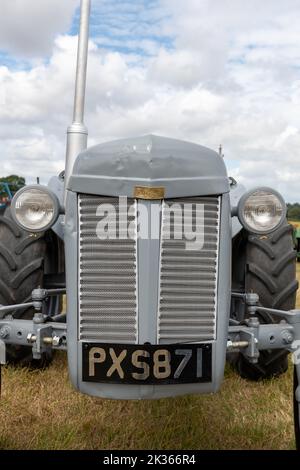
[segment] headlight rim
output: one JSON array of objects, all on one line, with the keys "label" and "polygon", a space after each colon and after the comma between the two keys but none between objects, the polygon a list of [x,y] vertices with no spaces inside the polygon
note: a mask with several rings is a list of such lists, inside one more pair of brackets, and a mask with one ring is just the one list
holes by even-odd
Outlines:
[{"label": "headlight rim", "polygon": [[[242,225],[248,232],[252,234],[263,235],[267,235],[272,233],[282,226],[287,216],[287,208],[286,203],[282,195],[276,190],[272,188],[265,186],[259,186],[247,191],[243,195],[239,201],[238,206],[237,215],[239,220]],[[243,211],[245,206],[247,199],[257,191],[264,191],[269,192],[276,196],[279,200],[282,206],[282,213],[280,222],[272,229],[264,230],[255,230],[250,226],[249,226],[244,217]]]},{"label": "headlight rim", "polygon": [[[13,219],[18,226],[22,229],[30,233],[40,233],[48,231],[56,222],[61,212],[60,203],[57,197],[54,192],[45,186],[36,184],[37,185],[29,185],[25,186],[19,190],[17,192],[14,196],[11,202],[11,214]],[[54,213],[51,221],[46,225],[42,228],[31,228],[27,227],[21,223],[18,219],[16,215],[16,203],[21,194],[22,194],[31,190],[39,190],[39,191],[47,194],[52,199],[54,208]]]}]

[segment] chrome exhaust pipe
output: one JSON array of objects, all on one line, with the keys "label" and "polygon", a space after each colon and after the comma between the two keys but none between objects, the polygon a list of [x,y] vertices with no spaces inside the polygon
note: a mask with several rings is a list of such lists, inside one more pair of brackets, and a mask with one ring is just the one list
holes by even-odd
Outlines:
[{"label": "chrome exhaust pipe", "polygon": [[86,86],[88,55],[89,31],[91,4],[91,0],[81,0],[80,28],[78,44],[76,79],[74,104],[73,119],[72,125],[67,129],[67,142],[65,168],[65,189],[67,188],[68,182],[71,175],[74,163],[76,158],[80,152],[87,148],[88,130],[84,123],[85,98]]}]

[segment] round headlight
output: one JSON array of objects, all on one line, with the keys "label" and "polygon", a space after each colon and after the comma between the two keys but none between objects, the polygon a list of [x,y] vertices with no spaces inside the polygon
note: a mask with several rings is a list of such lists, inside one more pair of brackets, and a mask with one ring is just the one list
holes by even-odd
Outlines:
[{"label": "round headlight", "polygon": [[45,231],[51,227],[56,221],[59,215],[59,201],[53,192],[42,186],[26,186],[16,193],[12,201],[11,208],[13,217],[19,226],[24,229],[31,232],[40,232]]},{"label": "round headlight", "polygon": [[241,223],[249,232],[261,234],[269,233],[277,229],[282,223],[286,217],[286,205],[281,195],[277,192],[268,188],[259,188],[246,193],[240,200],[238,208],[238,216]]}]

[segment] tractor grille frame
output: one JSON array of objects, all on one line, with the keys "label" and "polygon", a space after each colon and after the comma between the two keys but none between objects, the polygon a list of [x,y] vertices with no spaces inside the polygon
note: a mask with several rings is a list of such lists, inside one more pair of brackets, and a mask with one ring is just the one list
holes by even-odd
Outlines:
[{"label": "tractor grille frame", "polygon": [[[78,194],[79,235],[79,340],[105,342],[136,343],[138,331],[138,316],[137,309],[138,301],[137,250],[137,241],[136,218],[137,205],[135,200],[128,198],[128,205],[133,204],[134,210],[128,218],[128,224],[135,228],[135,239],[129,238],[110,240],[100,240],[96,234],[96,227],[100,219],[96,214],[97,207],[101,204],[111,204],[119,215],[118,198]],[[117,226],[117,237],[119,232]]]},{"label": "tractor grille frame", "polygon": [[[154,300],[157,304],[157,344],[199,342],[208,342],[216,340],[220,236],[220,225],[222,201],[221,196],[193,197],[168,199],[162,200],[162,213],[160,229],[159,271],[157,280],[158,294]],[[133,205],[135,210],[130,213],[129,223],[135,223],[135,239],[99,240],[96,235],[96,227],[99,219],[96,215],[96,207],[101,204],[112,204],[118,212],[119,197],[113,197],[83,194],[78,194],[78,255],[79,259],[78,288],[78,340],[113,343],[138,344],[139,303],[138,298],[139,275],[138,270],[139,244],[137,233],[137,200],[128,198],[128,206]],[[187,251],[183,248],[186,240],[165,240],[164,235],[164,222],[165,207],[173,203],[199,203],[204,205],[204,225],[205,237],[203,252]]]}]

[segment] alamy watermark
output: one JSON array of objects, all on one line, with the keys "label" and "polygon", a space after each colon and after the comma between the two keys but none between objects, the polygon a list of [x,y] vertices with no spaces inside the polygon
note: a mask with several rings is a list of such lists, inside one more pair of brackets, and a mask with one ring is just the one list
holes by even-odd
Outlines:
[{"label": "alamy watermark", "polygon": [[205,207],[203,203],[196,203],[146,204],[141,201],[128,204],[128,200],[126,196],[121,196],[117,205],[109,203],[100,204],[97,208],[96,215],[100,219],[96,226],[96,234],[99,240],[132,239],[160,239],[162,225],[162,236],[164,240],[180,240],[185,242],[185,248],[188,250],[202,250],[205,242]]}]

